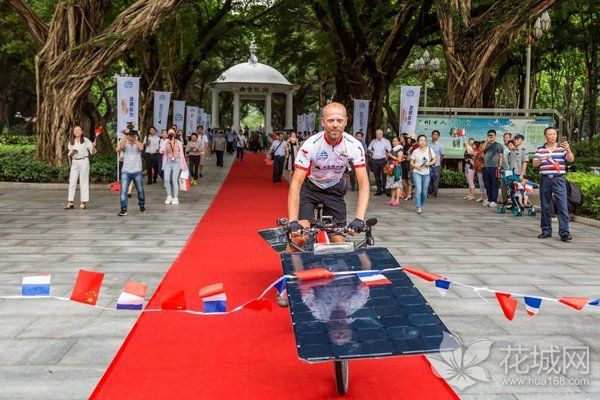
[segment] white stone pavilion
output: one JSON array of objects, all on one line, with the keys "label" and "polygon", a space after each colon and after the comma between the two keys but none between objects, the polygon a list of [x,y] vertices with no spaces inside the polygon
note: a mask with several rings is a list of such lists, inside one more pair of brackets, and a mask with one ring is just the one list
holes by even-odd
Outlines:
[{"label": "white stone pavilion", "polygon": [[250,46],[250,57],[247,62],[238,64],[228,69],[213,83],[212,96],[212,114],[211,129],[219,128],[219,92],[233,92],[234,97],[233,108],[233,121],[231,125],[234,131],[239,132],[240,128],[240,101],[245,100],[265,100],[265,106],[264,112],[265,118],[265,129],[267,133],[272,133],[272,97],[274,93],[286,93],[285,130],[293,129],[293,94],[298,87],[291,83],[278,71],[272,67],[258,62],[256,55],[256,46],[254,40]]}]

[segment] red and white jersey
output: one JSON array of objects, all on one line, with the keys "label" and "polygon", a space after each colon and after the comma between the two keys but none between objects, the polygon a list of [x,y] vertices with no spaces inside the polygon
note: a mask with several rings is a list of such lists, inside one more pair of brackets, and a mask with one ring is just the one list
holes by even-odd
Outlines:
[{"label": "red and white jersey", "polygon": [[338,183],[350,161],[352,161],[355,168],[365,167],[365,155],[363,147],[359,141],[344,131],[340,141],[336,145],[330,142],[324,131],[323,131],[308,138],[303,144],[298,152],[295,162],[295,167],[308,172],[308,178],[317,186],[324,189],[330,188]]}]

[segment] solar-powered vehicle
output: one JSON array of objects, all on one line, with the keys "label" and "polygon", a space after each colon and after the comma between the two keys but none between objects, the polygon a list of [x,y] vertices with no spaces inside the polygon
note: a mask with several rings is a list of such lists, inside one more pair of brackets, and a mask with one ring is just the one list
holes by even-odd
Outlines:
[{"label": "solar-powered vehicle", "polygon": [[[330,217],[320,217],[303,230],[306,240],[303,246],[296,245],[287,231],[287,220],[277,220],[279,227],[260,231],[260,235],[280,254],[284,276],[296,276],[285,281],[291,317],[299,358],[310,363],[333,362],[337,392],[341,395],[347,394],[349,382],[349,361],[353,359],[365,359],[430,353],[456,349],[458,343],[387,249],[373,247],[372,227],[377,223],[376,219],[367,220],[363,238],[356,241],[349,235],[347,229],[335,226]],[[331,243],[328,236],[332,234],[342,235],[345,240],[340,243]],[[381,275],[387,283],[381,284]]]}]

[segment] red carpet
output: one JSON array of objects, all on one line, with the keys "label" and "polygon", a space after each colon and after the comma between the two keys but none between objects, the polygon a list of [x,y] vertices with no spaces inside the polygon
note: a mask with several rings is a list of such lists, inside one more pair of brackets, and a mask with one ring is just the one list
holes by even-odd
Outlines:
[{"label": "red carpet", "polygon": [[[169,312],[142,314],[91,396],[97,399],[262,399],[281,397],[287,399],[322,399],[337,398],[332,363],[308,364],[298,359],[288,310],[274,305],[273,312],[245,310],[229,316],[198,316]],[[229,309],[257,295],[281,273],[278,255],[259,237],[257,230],[274,225],[275,218],[286,216],[287,183],[271,184],[271,169],[264,165],[264,156],[249,154],[242,164],[235,164],[223,186],[155,293],[149,307],[158,308],[162,299],[180,290],[185,290],[188,308],[202,309],[196,292],[202,286],[223,281],[228,297]],[[453,399],[458,398],[444,381],[433,376],[429,363],[422,355],[410,357],[355,361],[350,362],[350,387],[347,399]]]}]

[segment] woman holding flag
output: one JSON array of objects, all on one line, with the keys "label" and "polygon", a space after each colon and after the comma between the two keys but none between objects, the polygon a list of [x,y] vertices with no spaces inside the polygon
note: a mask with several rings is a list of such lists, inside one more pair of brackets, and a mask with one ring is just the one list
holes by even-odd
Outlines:
[{"label": "woman holding flag", "polygon": [[80,185],[80,209],[86,209],[86,204],[89,200],[89,170],[90,172],[89,156],[96,153],[96,145],[97,141],[92,142],[83,136],[83,131],[80,125],[75,125],[68,141],[69,158],[71,161],[71,166],[69,180],[68,201],[64,209],[73,209],[75,193],[78,180]]}]

